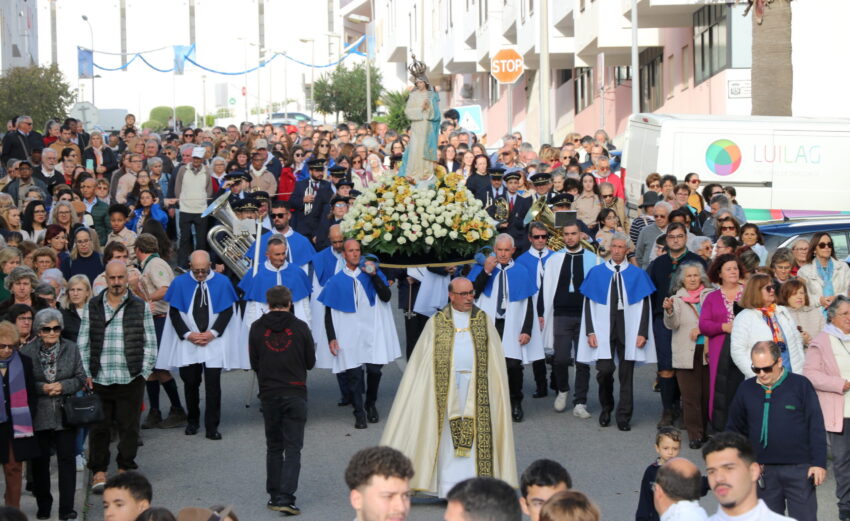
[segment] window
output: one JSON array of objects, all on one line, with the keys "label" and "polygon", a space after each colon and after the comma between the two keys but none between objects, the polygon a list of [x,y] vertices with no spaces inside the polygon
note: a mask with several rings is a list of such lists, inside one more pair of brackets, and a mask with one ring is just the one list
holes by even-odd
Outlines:
[{"label": "window", "polygon": [[561,69],[557,71],[556,87],[559,87],[572,79],[572,69]]},{"label": "window", "polygon": [[663,50],[660,48],[650,48],[640,53],[640,68],[639,72],[640,88],[640,108],[642,112],[652,112],[656,110],[664,103],[663,80]]},{"label": "window", "polygon": [[491,75],[489,77],[489,103],[492,105],[499,101],[500,95],[500,91],[501,87],[497,80]]},{"label": "window", "polygon": [[574,85],[575,89],[575,105],[576,113],[580,112],[589,106],[593,101],[593,79],[592,68],[588,67],[575,68],[575,80]]},{"label": "window", "polygon": [[632,75],[630,66],[614,66],[614,72],[615,86],[618,86],[626,82],[631,80]]},{"label": "window", "polygon": [[729,24],[728,9],[726,5],[707,5],[693,14],[694,26],[694,59],[695,83],[698,84],[730,66],[730,60],[729,52],[730,48],[728,40],[730,31]]},{"label": "window", "polygon": [[682,49],[681,54],[682,58],[681,69],[681,89],[685,90],[689,88],[690,79],[691,77],[690,52],[689,46],[685,45]]}]

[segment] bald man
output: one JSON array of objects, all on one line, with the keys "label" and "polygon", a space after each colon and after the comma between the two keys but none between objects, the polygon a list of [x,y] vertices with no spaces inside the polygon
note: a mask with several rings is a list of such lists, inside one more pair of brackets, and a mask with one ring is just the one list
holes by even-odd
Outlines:
[{"label": "bald man", "polygon": [[698,468],[689,460],[682,458],[673,458],[659,468],[653,491],[653,500],[656,511],[662,520],[671,519],[679,519],[693,521],[707,520],[707,514],[700,506],[698,502],[702,494],[703,480]]},{"label": "bald man", "polygon": [[209,252],[197,249],[190,255],[190,271],[175,278],[163,299],[170,306],[157,361],[157,368],[167,369],[177,366],[184,385],[184,392],[187,405],[187,417],[186,436],[198,433],[200,418],[200,384],[204,381],[206,401],[204,418],[206,438],[219,441],[222,437],[218,430],[220,420],[221,398],[220,376],[222,369],[246,369],[251,366],[239,348],[241,344],[238,337],[241,325],[238,313],[234,313],[237,296],[228,278],[211,270]]}]

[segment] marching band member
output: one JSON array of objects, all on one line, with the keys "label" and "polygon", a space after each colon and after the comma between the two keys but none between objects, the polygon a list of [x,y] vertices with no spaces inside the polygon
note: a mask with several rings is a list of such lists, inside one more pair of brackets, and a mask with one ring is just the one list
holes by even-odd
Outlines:
[{"label": "marching band member", "polygon": [[292,196],[289,201],[295,213],[295,220],[294,227],[299,233],[312,240],[316,232],[322,212],[333,196],[333,191],[328,181],[324,180],[325,159],[313,159],[308,162],[308,167],[310,178],[297,182]]}]

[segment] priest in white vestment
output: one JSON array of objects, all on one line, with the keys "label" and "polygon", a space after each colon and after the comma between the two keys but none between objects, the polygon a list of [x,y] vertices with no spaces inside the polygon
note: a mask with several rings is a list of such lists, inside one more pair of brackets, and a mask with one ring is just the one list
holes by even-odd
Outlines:
[{"label": "priest in white vestment", "polygon": [[410,458],[416,471],[410,485],[413,490],[444,498],[455,484],[472,477],[494,477],[505,481],[513,487],[518,486],[507,377],[501,344],[493,323],[482,310],[473,306],[474,289],[471,282],[463,277],[451,281],[449,289],[450,304],[430,318],[419,339],[403,375],[380,444],[396,448]]}]

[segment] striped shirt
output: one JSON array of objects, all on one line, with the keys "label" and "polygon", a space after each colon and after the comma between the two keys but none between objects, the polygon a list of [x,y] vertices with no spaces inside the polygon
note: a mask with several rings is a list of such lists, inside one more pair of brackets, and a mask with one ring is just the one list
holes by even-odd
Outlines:
[{"label": "striped shirt", "polygon": [[[125,308],[123,306],[106,328],[104,334],[103,348],[101,353],[99,374],[94,378],[94,382],[103,385],[128,384],[133,380],[128,369],[124,349],[123,317]],[[141,376],[147,378],[153,370],[157,355],[157,348],[156,335],[152,315],[149,308],[145,306],[143,325],[145,333],[145,339],[144,352]],[[86,305],[83,311],[78,339],[78,344],[84,368],[88,377],[92,377],[90,373],[90,357],[91,353],[89,309]],[[111,306],[108,299],[104,299],[105,322],[112,319],[116,309]],[[129,290],[124,295],[124,301],[129,297]]]}]

